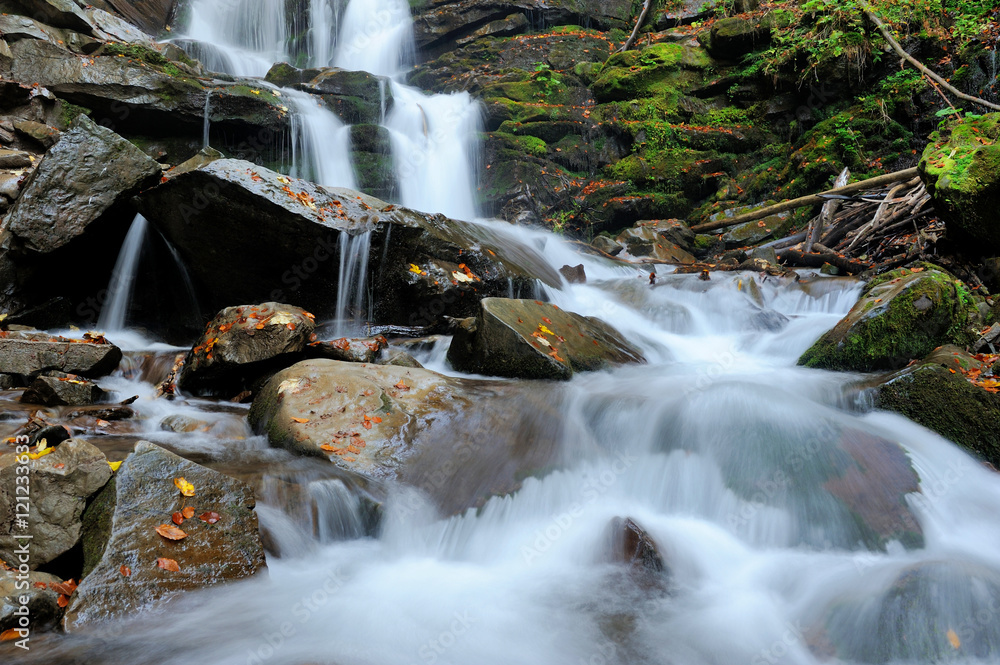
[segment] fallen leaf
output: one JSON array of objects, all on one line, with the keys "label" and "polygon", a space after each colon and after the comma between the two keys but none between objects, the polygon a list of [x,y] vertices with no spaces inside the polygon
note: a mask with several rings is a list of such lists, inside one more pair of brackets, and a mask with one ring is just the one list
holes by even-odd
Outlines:
[{"label": "fallen leaf", "polygon": [[120,574],[125,577],[129,577],[130,576],[132,571],[131,570],[128,566],[122,565],[119,570],[120,570]]},{"label": "fallen leaf", "polygon": [[952,647],[957,650],[961,647],[961,642],[958,636],[954,630],[949,629],[946,634],[948,640]]},{"label": "fallen leaf", "polygon": [[221,517],[219,514],[213,511],[208,511],[199,516],[199,519],[210,524],[214,524],[219,521],[220,521]]},{"label": "fallen leaf", "polygon": [[190,497],[195,496],[195,487],[182,477],[180,478],[175,478],[174,483],[180,491],[183,496]]},{"label": "fallen leaf", "polygon": [[112,472],[116,472],[122,464],[122,461],[116,461],[114,462],[108,461],[109,467],[110,467]]},{"label": "fallen leaf", "polygon": [[12,628],[0,633],[0,642],[5,641],[9,641],[14,640],[21,636],[17,629]]},{"label": "fallen leaf", "polygon": [[181,512],[174,512],[171,518],[174,523],[179,526],[183,523],[184,517]]},{"label": "fallen leaf", "polygon": [[410,388],[402,381],[404,380],[400,380],[394,387],[400,390],[407,390]]},{"label": "fallen leaf", "polygon": [[187,506],[182,510],[182,514],[185,519],[189,519],[194,516],[195,510],[193,506]]},{"label": "fallen leaf", "polygon": [[298,423],[302,424],[310,422],[308,418],[304,418],[292,417],[291,420],[297,423]]},{"label": "fallen leaf", "polygon": [[68,596],[72,595],[75,591],[78,585],[73,579],[60,583],[49,583],[49,589],[61,594]]},{"label": "fallen leaf", "polygon": [[175,560],[167,558],[158,558],[156,561],[156,565],[160,568],[170,571],[175,572],[179,572],[180,568],[178,564]]},{"label": "fallen leaf", "polygon": [[48,585],[44,582],[36,582],[33,584],[34,588],[42,589],[46,589]]},{"label": "fallen leaf", "polygon": [[69,602],[69,597],[65,595],[60,595],[57,600],[57,604],[60,608],[64,608],[68,606]]},{"label": "fallen leaf", "polygon": [[180,540],[188,536],[183,530],[169,524],[161,524],[154,529],[161,536],[169,540],[174,540],[172,541]]},{"label": "fallen leaf", "polygon": [[452,275],[455,281],[464,283],[473,282],[474,278],[464,273],[456,271],[452,271]]}]

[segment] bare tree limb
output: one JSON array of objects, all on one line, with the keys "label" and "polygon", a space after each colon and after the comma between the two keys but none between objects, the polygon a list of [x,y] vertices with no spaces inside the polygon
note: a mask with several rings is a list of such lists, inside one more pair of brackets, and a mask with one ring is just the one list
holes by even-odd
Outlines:
[{"label": "bare tree limb", "polygon": [[631,48],[638,36],[640,30],[646,19],[648,13],[654,0],[645,0],[643,8],[638,18],[635,26],[630,36],[620,49],[619,52],[625,52]]},{"label": "bare tree limb", "polygon": [[[809,227],[806,241],[803,250],[806,253],[811,252],[814,244],[818,243],[824,228],[834,217],[841,205],[841,201],[836,199],[832,199],[824,203],[820,215],[811,222]],[[844,187],[849,183],[850,171],[846,166],[835,181],[834,186],[835,189]]]},{"label": "bare tree limb", "polygon": [[982,99],[964,93],[954,87],[941,77],[925,66],[904,50],[902,46],[893,38],[887,26],[869,9],[865,9],[864,13],[875,25],[886,40],[899,56],[906,60],[931,79],[960,99],[994,110],[1000,111],[1000,105],[992,103]]}]

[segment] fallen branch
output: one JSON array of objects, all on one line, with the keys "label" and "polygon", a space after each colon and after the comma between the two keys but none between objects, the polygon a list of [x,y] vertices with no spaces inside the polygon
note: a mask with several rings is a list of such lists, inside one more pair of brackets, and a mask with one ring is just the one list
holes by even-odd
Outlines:
[{"label": "fallen branch", "polygon": [[900,56],[942,87],[961,99],[968,101],[987,108],[1000,111],[1000,105],[964,93],[954,87],[941,77],[925,66],[908,53],[903,48],[892,36],[887,26],[869,9],[865,9],[864,13],[875,25],[889,44]]},{"label": "fallen branch", "polygon": [[[838,210],[841,204],[841,200],[836,199],[832,199],[824,202],[820,215],[812,220],[809,225],[807,236],[803,250],[807,253],[811,252],[814,245],[819,242],[823,229],[831,222]],[[850,177],[850,170],[845,167],[834,183],[834,188],[841,188],[847,185]]]},{"label": "fallen branch", "polygon": [[726,228],[751,221],[755,221],[771,215],[825,202],[823,196],[840,195],[847,195],[910,179],[918,175],[918,168],[914,167],[909,169],[887,174],[816,194],[785,201],[774,205],[759,208],[751,212],[714,222],[710,222],[690,227],[693,232],[700,233]]},{"label": "fallen branch", "polygon": [[858,274],[870,268],[869,264],[855,259],[851,259],[831,252],[818,252],[806,253],[793,248],[782,250],[777,256],[782,263],[803,267],[820,268],[824,264],[828,263],[848,274]]},{"label": "fallen branch", "polygon": [[619,52],[625,52],[631,48],[638,36],[640,30],[646,19],[648,13],[654,0],[645,0],[643,8],[638,18],[632,33],[620,49]]}]

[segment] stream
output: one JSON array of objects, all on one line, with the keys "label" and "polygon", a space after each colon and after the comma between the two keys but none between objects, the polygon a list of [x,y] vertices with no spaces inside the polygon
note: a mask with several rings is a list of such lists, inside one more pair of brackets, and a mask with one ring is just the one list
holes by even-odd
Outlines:
[{"label": "stream", "polygon": [[[479,220],[510,252],[531,252],[554,267],[584,264],[588,282],[537,293],[565,310],[603,319],[641,349],[649,363],[576,376],[569,383],[503,381],[524,400],[561,416],[535,425],[539,445],[552,446],[552,465],[526,473],[518,490],[449,517],[417,489],[390,484],[379,528],[371,530],[363,504],[327,460],[299,458],[249,431],[244,405],[195,398],[156,399],[155,388],[181,350],[126,328],[127,293],[100,319],[127,357],[117,373],[101,382],[117,401],[137,394],[135,422],[115,423],[90,440],[107,452],[125,453],[139,436],[254,485],[268,560],[267,576],[183,595],[154,612],[81,633],[40,638],[25,662],[134,664],[529,665],[640,664],[675,665],[997,662],[1000,648],[1000,478],[953,444],[897,415],[870,410],[863,376],[797,368],[796,359],[850,310],[861,292],[861,282],[802,272],[802,281],[750,273],[714,273],[708,282],[659,265],[653,286],[648,271],[577,252],[571,244],[552,233]],[[478,107],[468,94],[428,96],[400,82],[412,50],[408,6],[401,0],[354,0],[344,3],[311,1],[310,64],[361,68],[390,78],[396,105],[383,120],[392,135],[402,205],[474,220]],[[288,58],[281,0],[194,0],[186,38],[214,43],[212,66],[235,74],[262,76],[273,62]],[[877,538],[870,525],[883,519],[881,490],[900,483],[899,461],[869,454],[862,475],[830,480],[848,450],[899,444],[920,482],[897,509],[914,520],[905,537]],[[331,185],[351,185],[343,160],[340,121],[317,107],[299,115],[312,144],[298,169]],[[666,570],[654,579],[633,576],[613,559],[608,525],[616,517],[634,519],[657,545]],[[455,442],[468,457],[486,455],[509,439],[508,432],[480,430],[477,437]],[[369,250],[364,240],[342,239],[341,268],[347,282],[366,272],[356,264]],[[413,353],[426,368],[475,382],[447,366],[447,340]],[[330,339],[351,331],[347,311],[365,310],[360,289],[329,296],[353,305],[328,326]],[[496,424],[529,416],[502,411],[510,402],[483,398],[476,407]],[[182,416],[202,423],[192,432],[165,432],[163,421]],[[24,406],[4,400],[5,419],[24,419]],[[123,259],[115,279],[130,290],[129,264]],[[364,36],[363,49],[331,34]],[[956,660],[957,641],[972,660]]]}]

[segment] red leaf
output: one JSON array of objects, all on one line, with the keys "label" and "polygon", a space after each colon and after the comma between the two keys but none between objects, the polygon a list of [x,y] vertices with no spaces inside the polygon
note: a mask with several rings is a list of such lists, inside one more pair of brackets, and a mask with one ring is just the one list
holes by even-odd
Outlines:
[{"label": "red leaf", "polygon": [[213,511],[209,511],[199,516],[199,519],[205,522],[210,524],[214,524],[219,521],[220,521],[221,517],[219,514]]},{"label": "red leaf", "polygon": [[58,593],[68,596],[72,595],[78,586],[73,579],[60,583],[49,583],[49,588]]},{"label": "red leaf", "polygon": [[156,565],[160,568],[170,571],[175,572],[179,572],[180,568],[178,564],[175,560],[167,558],[158,558],[156,561]]},{"label": "red leaf", "polygon": [[123,564],[120,568],[120,574],[125,577],[129,577],[131,574],[131,569],[128,567],[124,565]]},{"label": "red leaf", "polygon": [[182,513],[178,512],[174,512],[171,518],[174,523],[179,526],[183,523],[184,519]]},{"label": "red leaf", "polygon": [[161,524],[155,528],[155,531],[164,538],[175,541],[187,537],[187,534],[182,530],[174,526],[167,524]]},{"label": "red leaf", "polygon": [[194,516],[195,510],[192,506],[188,506],[183,509],[182,514],[185,519],[189,519]]}]

